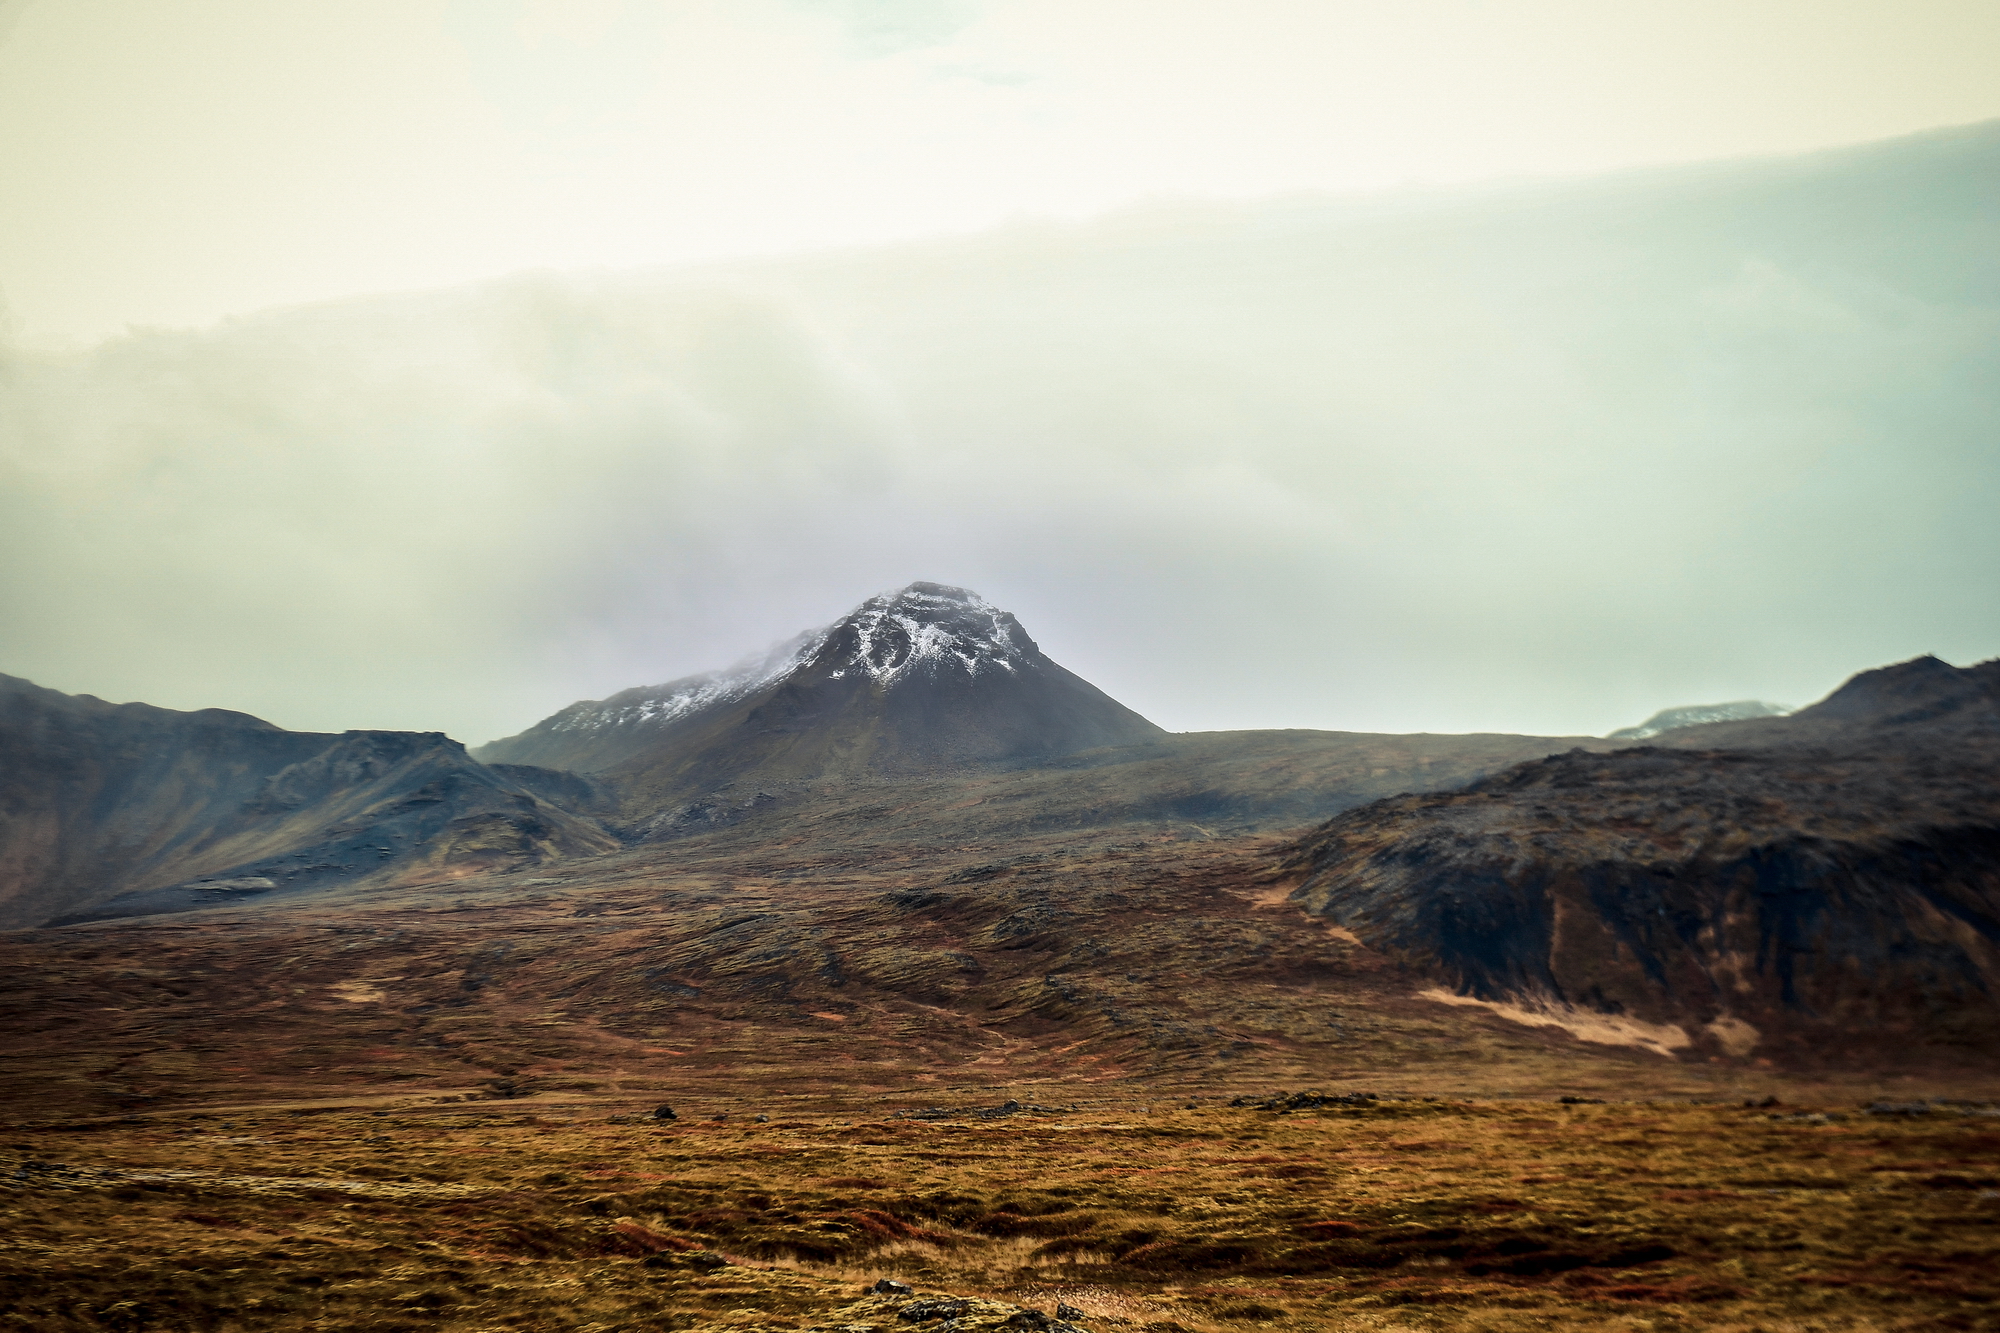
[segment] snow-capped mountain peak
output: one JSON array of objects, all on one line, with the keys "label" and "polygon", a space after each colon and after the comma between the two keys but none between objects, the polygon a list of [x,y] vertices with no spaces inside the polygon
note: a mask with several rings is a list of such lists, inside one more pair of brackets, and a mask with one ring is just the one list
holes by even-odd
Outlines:
[{"label": "snow-capped mountain peak", "polygon": [[830,668],[835,679],[859,672],[886,686],[911,673],[930,674],[957,669],[974,678],[987,670],[1017,671],[1040,651],[1012,615],[969,590],[920,581],[895,592],[873,597],[828,629],[804,658]]},{"label": "snow-capped mountain peak", "polygon": [[871,598],[833,624],[803,634],[733,666],[572,706],[546,723],[550,731],[591,732],[634,727],[656,728],[711,707],[750,695],[809,668],[832,680],[864,677],[886,687],[906,677],[957,670],[974,679],[987,670],[1016,672],[1040,652],[1015,617],[970,590],[923,581]]},{"label": "snow-capped mountain peak", "polygon": [[1160,729],[1047,658],[1014,616],[967,589],[920,581],[869,599],[841,619],[730,668],[572,705],[519,735],[482,746],[478,756],[488,763],[524,763],[594,772],[656,770],[661,790],[727,783],[753,770],[767,780],[841,772],[881,772],[1054,754],[1152,740]]}]

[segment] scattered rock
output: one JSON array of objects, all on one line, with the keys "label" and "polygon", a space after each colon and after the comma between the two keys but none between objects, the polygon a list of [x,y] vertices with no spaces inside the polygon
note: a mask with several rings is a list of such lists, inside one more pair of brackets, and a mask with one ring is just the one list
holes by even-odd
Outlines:
[{"label": "scattered rock", "polygon": [[1264,1098],[1245,1095],[1234,1098],[1228,1103],[1232,1107],[1244,1107],[1284,1112],[1331,1107],[1361,1107],[1370,1105],[1380,1100],[1377,1094],[1365,1092],[1353,1092],[1341,1094],[1325,1094],[1309,1092],[1289,1093],[1280,1092]]},{"label": "scattered rock", "polygon": [[877,1281],[873,1286],[867,1289],[873,1294],[890,1295],[910,1295],[914,1293],[914,1288],[909,1285],[893,1279],[885,1277]]},{"label": "scattered rock", "polygon": [[[934,1325],[923,1333],[1029,1333],[1089,1333],[1085,1329],[1062,1316],[1051,1316],[1040,1310],[979,1298],[930,1298],[906,1304],[897,1314],[898,1320],[921,1325]],[[1070,1310],[1071,1315],[1081,1315],[1078,1311]]]},{"label": "scattered rock", "polygon": [[1066,1113],[1066,1109],[1032,1104],[1025,1104],[1011,1099],[996,1106],[959,1108],[931,1107],[891,1112],[887,1119],[906,1119],[932,1121],[965,1116],[985,1120],[1004,1118],[1019,1114],[1057,1115]]},{"label": "scattered rock", "polygon": [[961,1299],[940,1298],[913,1302],[900,1310],[897,1317],[900,1321],[919,1323],[945,1319],[956,1319],[970,1308],[971,1302]]},{"label": "scattered rock", "polygon": [[711,1250],[699,1249],[680,1253],[661,1252],[650,1255],[640,1261],[640,1267],[656,1270],[685,1268],[690,1267],[701,1270],[708,1271],[730,1266],[730,1261]]},{"label": "scattered rock", "polygon": [[1559,1104],[1568,1105],[1604,1104],[1604,1099],[1575,1095],[1564,1095],[1558,1099]]},{"label": "scattered rock", "polygon": [[661,1121],[671,1121],[679,1119],[673,1108],[669,1105],[662,1104],[653,1111],[652,1118]]},{"label": "scattered rock", "polygon": [[1063,1321],[1075,1321],[1085,1317],[1085,1312],[1058,1299],[1056,1311],[1056,1317]]}]

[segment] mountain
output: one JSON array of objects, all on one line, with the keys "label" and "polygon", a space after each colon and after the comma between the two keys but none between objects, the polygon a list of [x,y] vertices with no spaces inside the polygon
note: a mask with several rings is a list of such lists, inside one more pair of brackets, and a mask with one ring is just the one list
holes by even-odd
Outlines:
[{"label": "mountain", "polygon": [[442,733],[296,733],[223,709],[192,713],[65,695],[8,677],[0,699],[0,928],[178,911],[238,901],[285,902],[337,888],[425,884],[610,852],[632,838],[685,838],[736,826],[752,842],[811,834],[840,856],[875,837],[891,816],[915,841],[942,846],[1027,833],[1117,827],[1205,839],[1266,829],[1296,829],[1386,793],[1447,787],[1577,742],[1533,737],[1387,737],[1299,731],[1171,736],[1050,660],[1012,616],[965,590],[922,582],[867,601],[846,617],[736,668],[573,706],[519,736],[482,748],[483,764]]},{"label": "mountain", "polygon": [[1801,712],[1800,717],[1811,722],[1896,727],[1948,719],[1987,725],[2000,724],[2000,658],[1968,668],[1956,668],[1929,654],[1905,662],[1857,674],[1824,700]]},{"label": "mountain", "polygon": [[0,927],[183,910],[247,897],[283,898],[338,886],[446,878],[609,850],[619,843],[581,811],[596,799],[594,785],[573,775],[481,766],[442,733],[351,731],[340,735],[288,732],[249,715],[217,709],[188,712],[67,695],[12,676],[0,680]]},{"label": "mountain", "polygon": [[663,809],[738,787],[782,786],[816,779],[961,770],[979,766],[1041,762],[1080,751],[1160,740],[1169,734],[1048,658],[1012,615],[966,589],[921,582],[870,599],[829,626],[802,635],[762,658],[733,668],[573,705],[518,735],[488,744],[476,752],[485,763],[523,763],[595,774],[622,793],[629,813],[655,819]]},{"label": "mountain", "polygon": [[1638,726],[1619,729],[1608,733],[1606,738],[1613,740],[1634,740],[1647,739],[1671,730],[1719,722],[1744,720],[1753,718],[1786,716],[1793,711],[1788,707],[1761,701],[1747,700],[1719,704],[1684,706],[1662,710]]},{"label": "mountain", "polygon": [[1719,723],[1669,732],[1672,743],[1597,753],[1575,751],[1523,764],[1450,792],[1392,797],[1338,816],[1292,847],[1285,859],[1296,903],[1423,971],[1448,994],[1575,1022],[1614,1021],[1663,1049],[1794,1055],[1908,1044],[1991,1050],[2000,1033],[2000,659],[1965,669],[1925,657],[1857,675],[1825,700],[1790,717]]},{"label": "mountain", "polygon": [[1650,738],[1655,745],[1677,748],[1758,748],[1774,745],[1829,745],[1865,748],[1904,741],[1933,745],[1942,744],[1940,726],[1970,725],[1976,730],[2000,725],[2000,658],[1961,669],[1929,655],[1857,673],[1826,698],[1790,714],[1709,722],[1673,728]]}]

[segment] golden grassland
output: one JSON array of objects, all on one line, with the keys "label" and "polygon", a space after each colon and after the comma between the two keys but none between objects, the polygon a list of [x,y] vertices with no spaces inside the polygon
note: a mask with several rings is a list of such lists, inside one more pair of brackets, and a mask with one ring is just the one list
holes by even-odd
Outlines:
[{"label": "golden grassland", "polygon": [[[1289,1112],[1200,1101],[1088,1101],[983,1118],[964,1106],[938,1120],[897,1115],[894,1102],[772,1100],[760,1114],[661,1123],[618,1101],[243,1110],[17,1125],[6,1132],[3,1328],[29,1330],[907,1330],[930,1333],[950,1322],[897,1317],[924,1296],[972,1297],[956,1327],[1029,1327],[1015,1310],[1072,1307],[1089,1330],[1766,1330],[1770,1332],[2000,1327],[2000,1116],[1970,1105],[1891,1116],[1850,1108],[1392,1098]],[[885,1275],[912,1285],[917,1297],[868,1295]]]}]

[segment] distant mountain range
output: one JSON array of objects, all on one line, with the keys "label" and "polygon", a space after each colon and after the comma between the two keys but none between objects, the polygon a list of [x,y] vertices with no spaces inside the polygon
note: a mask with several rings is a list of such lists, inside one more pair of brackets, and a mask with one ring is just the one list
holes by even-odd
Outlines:
[{"label": "distant mountain range", "polygon": [[868,600],[833,624],[801,635],[765,656],[737,667],[573,705],[516,736],[476,750],[479,759],[567,768],[596,775],[622,794],[626,816],[643,830],[719,818],[774,788],[833,778],[949,771],[972,765],[1031,764],[1086,750],[1164,740],[1169,734],[1048,658],[1012,615],[964,589],[922,582]]},{"label": "distant mountain range", "polygon": [[669,767],[713,774],[755,770],[810,776],[859,771],[903,771],[974,762],[1016,761],[1161,738],[1169,734],[1047,658],[1013,616],[966,589],[920,582],[868,600],[833,624],[803,634],[762,657],[732,668],[574,704],[519,735],[490,743],[475,751],[483,761],[530,763],[596,773],[625,769],[634,777],[652,772],[670,752]]}]

